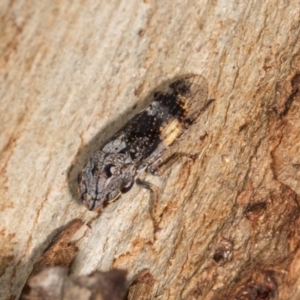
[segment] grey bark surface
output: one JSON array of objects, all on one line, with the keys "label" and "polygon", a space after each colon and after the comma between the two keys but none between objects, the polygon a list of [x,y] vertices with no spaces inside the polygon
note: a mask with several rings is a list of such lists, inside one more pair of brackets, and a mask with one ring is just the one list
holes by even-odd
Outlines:
[{"label": "grey bark surface", "polygon": [[[70,271],[75,276],[87,275],[96,270],[107,271],[113,268],[126,269],[129,283],[145,269],[152,282],[149,288],[139,288],[144,295],[136,296],[132,291],[128,297],[139,299],[253,299],[250,295],[257,295],[257,299],[300,299],[299,205],[300,185],[299,127],[300,79],[299,33],[300,9],[298,1],[192,1],[139,1],[135,0],[119,1],[7,1],[0,2],[0,191],[0,299],[13,299],[18,297],[34,265],[60,228],[77,217],[86,223],[75,237],[78,251]],[[145,173],[143,178],[159,186],[161,191],[154,210],[159,224],[155,229],[151,213],[151,194],[137,185],[120,199],[106,207],[98,217],[83,206],[77,194],[77,174],[92,153],[150,101],[151,93],[168,80],[189,73],[201,74],[208,80],[210,98],[215,99],[214,103],[174,148],[174,152],[199,154],[195,162],[182,157],[158,178]]]}]

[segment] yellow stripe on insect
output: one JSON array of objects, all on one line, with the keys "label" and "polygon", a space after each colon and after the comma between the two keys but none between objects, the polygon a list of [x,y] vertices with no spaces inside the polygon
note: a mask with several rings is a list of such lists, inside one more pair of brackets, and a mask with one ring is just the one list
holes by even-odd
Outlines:
[{"label": "yellow stripe on insect", "polygon": [[179,120],[175,118],[163,128],[160,136],[161,140],[165,143],[164,144],[168,146],[172,144],[177,137],[182,134],[183,130],[182,124],[181,124]]},{"label": "yellow stripe on insect", "polygon": [[182,96],[179,95],[178,98],[178,100],[177,100],[181,108],[185,111],[186,111],[188,110],[187,101],[186,97]]}]

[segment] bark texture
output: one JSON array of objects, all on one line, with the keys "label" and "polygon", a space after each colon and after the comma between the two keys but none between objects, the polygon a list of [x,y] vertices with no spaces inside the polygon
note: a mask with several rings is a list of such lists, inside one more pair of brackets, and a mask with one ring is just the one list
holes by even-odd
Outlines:
[{"label": "bark texture", "polygon": [[[17,299],[34,265],[59,231],[76,218],[85,222],[74,235],[77,253],[70,268],[71,275],[78,277],[98,271],[106,272],[113,268],[127,270],[128,285],[132,284],[128,299],[300,299],[299,199],[300,191],[300,47],[299,36],[300,6],[297,0],[253,1],[152,0],[78,1],[4,1],[0,3],[0,191],[0,299]],[[77,194],[77,174],[93,151],[150,101],[152,92],[168,80],[189,73],[202,74],[209,84],[209,97],[216,100],[172,151],[199,155],[195,162],[182,156],[162,176],[154,177],[147,174],[143,177],[161,188],[159,200],[155,204],[155,221],[151,212],[151,194],[137,185],[119,200],[107,206],[99,216],[82,205]]]}]

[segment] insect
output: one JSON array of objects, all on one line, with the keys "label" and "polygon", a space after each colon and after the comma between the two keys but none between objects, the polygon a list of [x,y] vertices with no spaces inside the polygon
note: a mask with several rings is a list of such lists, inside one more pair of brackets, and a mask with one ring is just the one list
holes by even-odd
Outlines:
[{"label": "insect", "polygon": [[154,174],[157,170],[163,161],[164,156],[169,148],[195,121],[212,100],[207,100],[208,89],[206,79],[200,75],[187,75],[171,83],[166,91],[154,93],[153,100],[146,108],[136,115],[119,131],[101,147],[93,153],[84,169],[78,174],[79,192],[81,198],[85,206],[90,210],[96,209],[119,198],[122,194],[127,193],[138,180],[138,174],[145,170]]}]

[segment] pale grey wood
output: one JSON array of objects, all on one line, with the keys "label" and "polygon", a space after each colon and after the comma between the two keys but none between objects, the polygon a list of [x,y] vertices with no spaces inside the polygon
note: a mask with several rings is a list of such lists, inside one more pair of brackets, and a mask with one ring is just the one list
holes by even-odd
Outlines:
[{"label": "pale grey wood", "polygon": [[[205,76],[209,85],[209,97],[216,99],[214,104],[199,120],[178,146],[178,151],[200,154],[195,163],[183,158],[174,164],[167,173],[157,178],[145,175],[147,179],[161,187],[161,197],[156,207],[160,219],[159,230],[154,231],[149,211],[150,193],[137,186],[118,201],[108,206],[97,220],[81,233],[79,252],[72,269],[74,276],[88,274],[96,269],[107,270],[113,267],[128,269],[128,280],[147,267],[154,279],[154,286],[149,292],[149,299],[215,299],[221,295],[238,294],[243,285],[235,282],[248,277],[255,268],[268,269],[266,265],[277,266],[275,280],[280,275],[282,287],[275,290],[279,297],[300,297],[295,281],[299,274],[296,227],[298,217],[299,173],[295,166],[299,165],[298,112],[293,101],[294,118],[286,116],[280,119],[276,111],[282,108],[292,89],[289,81],[300,70],[297,55],[299,47],[299,1],[146,1],[21,1],[1,1],[0,8],[0,106],[0,168],[1,272],[0,299],[6,299],[11,295],[18,296],[33,266],[57,230],[74,218],[91,219],[96,213],[87,211],[77,198],[76,175],[90,154],[149,101],[148,95],[167,80],[186,73],[196,73]],[[247,210],[248,203],[261,203],[257,210]],[[277,263],[288,258],[293,262],[283,267]],[[282,136],[294,136],[281,144]]]}]

